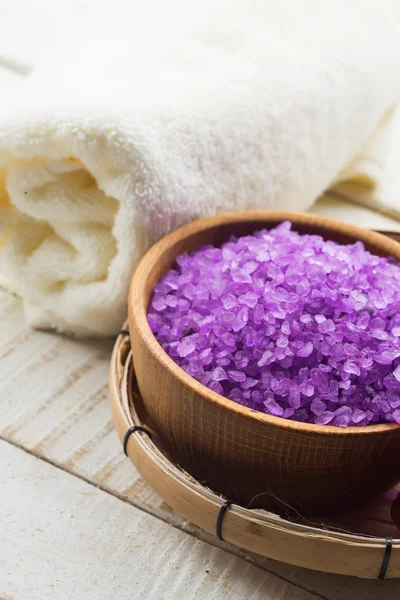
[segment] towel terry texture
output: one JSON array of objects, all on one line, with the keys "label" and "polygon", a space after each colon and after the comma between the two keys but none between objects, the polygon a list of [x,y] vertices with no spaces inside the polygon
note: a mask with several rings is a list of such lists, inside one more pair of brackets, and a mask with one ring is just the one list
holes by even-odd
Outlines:
[{"label": "towel terry texture", "polygon": [[400,145],[400,127],[396,107],[400,94],[400,7],[396,2],[341,0],[334,3],[322,0],[201,2],[151,0],[144,5],[133,2],[107,20],[101,15],[84,36],[39,66],[14,96],[0,100],[0,267],[1,281],[22,297],[28,323],[81,335],[110,335],[116,332],[125,316],[128,287],[135,264],[149,245],[166,232],[196,217],[229,210],[273,208],[305,211],[325,189],[344,180],[356,179],[369,188],[369,203],[378,205],[386,188],[393,213],[400,214],[400,179],[395,148]]}]

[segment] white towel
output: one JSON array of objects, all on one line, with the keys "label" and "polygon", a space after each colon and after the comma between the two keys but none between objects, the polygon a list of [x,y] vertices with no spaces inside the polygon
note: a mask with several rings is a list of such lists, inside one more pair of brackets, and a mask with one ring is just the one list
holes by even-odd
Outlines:
[{"label": "white towel", "polygon": [[[196,217],[233,209],[270,208],[305,210],[331,184],[356,177],[374,185],[377,199],[385,170],[377,166],[376,153],[386,165],[394,108],[400,97],[400,6],[395,2],[378,0],[299,1],[255,0],[219,2],[209,0],[168,2],[152,0],[144,4],[131,2],[106,14],[103,10],[86,35],[41,65],[11,101],[0,99],[0,220],[2,239],[0,270],[4,282],[22,297],[29,324],[79,334],[110,335],[117,331],[125,315],[128,286],[134,267],[146,248],[164,233]],[[400,181],[391,180],[391,189],[400,190]]]}]

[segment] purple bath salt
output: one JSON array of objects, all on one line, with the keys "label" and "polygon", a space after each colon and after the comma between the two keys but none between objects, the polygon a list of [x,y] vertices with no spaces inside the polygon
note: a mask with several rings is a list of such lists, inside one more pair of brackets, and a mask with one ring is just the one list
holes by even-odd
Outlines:
[{"label": "purple bath salt", "polygon": [[264,230],[239,238],[232,237],[219,248],[208,246],[177,258],[176,267],[165,274],[155,288],[148,312],[149,325],[162,347],[182,369],[212,390],[245,406],[274,416],[321,425],[358,426],[386,422],[400,422],[400,267],[393,259],[377,257],[366,250],[361,242],[350,245],[340,245],[316,235],[301,235],[292,230],[288,221],[269,231]]}]

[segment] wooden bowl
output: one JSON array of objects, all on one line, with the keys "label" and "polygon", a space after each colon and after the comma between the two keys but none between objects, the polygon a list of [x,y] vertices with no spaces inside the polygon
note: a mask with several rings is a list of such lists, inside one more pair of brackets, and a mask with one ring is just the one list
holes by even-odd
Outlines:
[{"label": "wooden bowl", "polygon": [[[326,514],[308,519],[301,519],[297,514],[290,520],[273,513],[262,510],[246,509],[234,504],[225,512],[221,529],[223,539],[247,551],[310,569],[369,578],[386,577],[391,578],[400,577],[400,533],[391,516],[395,511],[400,495],[400,486],[363,505],[337,514]],[[215,537],[219,511],[226,501],[209,488],[201,484],[171,461],[144,407],[137,385],[128,336],[119,335],[116,341],[110,365],[110,401],[116,429],[122,444],[128,430],[135,426],[140,428],[129,436],[126,446],[127,455],[143,477],[169,506],[186,521],[190,521],[210,534],[205,539],[212,544],[219,543]],[[386,573],[382,572],[389,535],[393,542]]]},{"label": "wooden bowl", "polygon": [[284,220],[290,220],[296,232],[317,234],[340,243],[350,243],[361,240],[370,251],[381,256],[392,256],[400,261],[400,245],[385,236],[326,218],[308,214],[257,211],[229,213],[195,221],[164,237],[150,249],[141,261],[132,279],[129,300],[129,322],[133,359],[138,384],[145,408],[168,451],[176,462],[198,480],[244,507],[265,508],[285,515],[295,510],[303,514],[318,513],[359,501],[390,488],[400,477],[400,425],[387,424],[344,428],[301,423],[267,415],[240,405],[213,392],[187,374],[165,353],[150,330],[146,317],[147,309],[154,287],[164,273],[173,266],[176,257],[186,251],[190,252],[206,244],[219,245],[228,239],[231,234],[242,236],[263,228],[272,228]]}]

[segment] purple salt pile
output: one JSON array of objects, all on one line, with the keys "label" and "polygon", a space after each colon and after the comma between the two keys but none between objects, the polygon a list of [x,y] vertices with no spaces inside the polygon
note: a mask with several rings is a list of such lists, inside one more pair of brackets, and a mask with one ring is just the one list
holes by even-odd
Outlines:
[{"label": "purple salt pile", "polygon": [[233,237],[220,248],[206,246],[190,255],[184,254],[177,258],[177,266],[164,275],[156,287],[148,310],[148,321],[161,346],[187,373],[216,392],[250,408],[284,418],[323,425],[350,426],[394,421],[400,423],[400,269],[393,259],[377,257],[366,251],[361,242],[344,246],[315,235],[301,235],[291,230],[291,224],[287,222],[270,231],[264,230],[238,239]]}]

